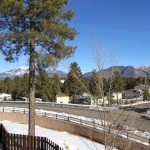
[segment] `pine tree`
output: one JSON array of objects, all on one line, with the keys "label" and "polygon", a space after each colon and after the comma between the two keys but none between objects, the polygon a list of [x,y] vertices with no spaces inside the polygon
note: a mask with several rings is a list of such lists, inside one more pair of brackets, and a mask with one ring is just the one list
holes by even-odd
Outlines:
[{"label": "pine tree", "polygon": [[18,97],[22,96],[21,93],[21,79],[17,76],[16,76],[13,81],[13,87],[12,98],[15,99]]},{"label": "pine tree", "polygon": [[39,70],[39,75],[37,77],[36,90],[37,88],[36,93],[36,97],[40,98],[44,101],[47,101],[52,100],[53,97],[52,92],[52,82],[51,80],[46,73],[46,71],[42,69]]},{"label": "pine tree", "polygon": [[21,96],[24,97],[28,97],[29,95],[29,83],[28,85],[29,81],[29,74],[24,74],[22,78],[20,80],[21,84],[20,82],[21,86]]},{"label": "pine tree", "polygon": [[53,63],[56,62],[73,54],[76,47],[70,46],[66,46],[65,41],[68,40],[73,40],[77,33],[75,29],[70,27],[66,22],[71,20],[74,15],[74,12],[70,10],[65,11],[65,7],[69,1],[67,0],[5,0],[1,1],[0,10],[0,49],[6,57],[6,60],[11,62],[17,60],[21,54],[29,55],[29,131],[29,135],[35,135],[35,64],[36,60],[42,67],[47,67]]},{"label": "pine tree", "polygon": [[5,81],[0,81],[0,93],[6,93],[7,91],[7,85],[3,82]]},{"label": "pine tree", "polygon": [[120,73],[118,71],[114,71],[113,76],[113,80],[112,91],[117,93],[117,105],[119,103],[118,98],[118,92],[122,92],[124,88],[125,84],[124,86],[124,81],[123,80],[120,76]]},{"label": "pine tree", "polygon": [[83,81],[82,77],[82,73],[80,69],[80,68],[76,62],[72,63],[71,62],[70,69],[70,70],[67,77],[67,83],[69,96],[73,96],[73,100],[75,97],[75,96],[81,94],[83,91],[83,87],[82,85]]},{"label": "pine tree", "polygon": [[6,88],[5,93],[10,94],[12,94],[13,86],[13,80],[12,80],[8,77],[5,78],[3,83],[5,84]]},{"label": "pine tree", "polygon": [[98,103],[98,99],[102,98],[104,96],[103,87],[103,78],[102,80],[101,75],[100,77],[96,71],[92,71],[92,72],[89,83],[89,90],[92,95],[93,99],[95,103]]},{"label": "pine tree", "polygon": [[60,92],[61,94],[61,84],[60,79],[58,74],[54,74],[52,80],[53,84],[52,85],[53,94],[55,99],[56,99],[56,94],[57,96]]}]

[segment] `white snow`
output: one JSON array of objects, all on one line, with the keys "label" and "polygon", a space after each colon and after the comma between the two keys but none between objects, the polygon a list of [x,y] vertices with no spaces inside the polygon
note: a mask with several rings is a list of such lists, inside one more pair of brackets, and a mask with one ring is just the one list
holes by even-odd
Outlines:
[{"label": "white snow", "polygon": [[[85,138],[81,137],[77,135],[72,135],[66,132],[62,132],[56,131],[49,129],[44,128],[37,126],[35,128],[35,132],[36,136],[41,136],[49,138],[51,140],[57,144],[65,150],[103,150],[105,149],[104,145],[100,144]],[[22,134],[27,135],[28,127],[28,125],[26,124],[12,123],[9,121],[0,121],[0,123],[2,123],[4,125],[8,132],[18,134]]]},{"label": "white snow", "polygon": [[130,104],[125,104],[119,105],[115,104],[111,106],[113,107],[110,108],[114,109],[127,107],[132,106],[133,106],[137,105],[142,104],[150,103],[149,101],[140,101]]}]

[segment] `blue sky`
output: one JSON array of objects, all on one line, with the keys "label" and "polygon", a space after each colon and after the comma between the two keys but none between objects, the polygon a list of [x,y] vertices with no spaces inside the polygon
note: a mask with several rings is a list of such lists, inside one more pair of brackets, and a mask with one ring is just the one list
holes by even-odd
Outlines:
[{"label": "blue sky", "polygon": [[[96,67],[95,59],[93,53],[93,49],[95,49],[95,38],[98,43],[101,50],[102,48],[104,63],[103,67],[106,68],[112,65],[122,65],[126,66],[130,65],[135,66],[146,65],[150,65],[150,7],[150,0],[70,0],[68,7],[75,11],[76,14],[72,21],[68,24],[75,27],[79,33],[75,40],[70,43],[73,45],[77,45],[77,50],[73,57],[67,60],[63,61],[59,64],[57,69],[67,71],[70,63],[76,61],[81,69],[83,73],[90,71]],[[15,63],[9,63],[5,62],[3,56],[0,56],[1,63],[0,72],[22,66],[26,66],[27,62],[24,56],[21,56],[19,62]]]}]

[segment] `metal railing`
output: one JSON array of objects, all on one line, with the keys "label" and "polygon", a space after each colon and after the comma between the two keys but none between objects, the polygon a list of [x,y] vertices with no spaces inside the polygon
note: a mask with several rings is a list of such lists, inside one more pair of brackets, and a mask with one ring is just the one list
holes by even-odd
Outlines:
[{"label": "metal railing", "polygon": [[[88,118],[79,118],[78,116],[72,115],[74,116],[66,115],[61,115],[58,113],[53,113],[46,111],[35,110],[35,115],[39,116],[43,116],[44,117],[56,119],[63,120],[70,122],[79,124],[83,126],[85,126],[99,130],[103,130],[104,128],[104,122],[100,120],[95,120]],[[138,142],[143,143],[143,142],[147,144],[145,145],[149,145],[150,143],[150,138],[134,133],[131,131],[119,128],[115,126],[114,126],[108,122],[105,122],[106,124],[105,128],[106,132],[107,132],[120,135],[128,139],[135,140]],[[28,114],[29,112],[30,111],[26,108],[20,108],[4,107],[0,107],[0,111],[3,112],[10,112],[19,113]]]}]

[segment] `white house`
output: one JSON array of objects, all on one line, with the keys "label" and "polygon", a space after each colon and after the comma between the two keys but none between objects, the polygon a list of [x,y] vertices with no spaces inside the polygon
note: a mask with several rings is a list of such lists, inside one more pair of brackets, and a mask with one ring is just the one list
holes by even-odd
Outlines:
[{"label": "white house", "polygon": [[120,92],[113,92],[112,95],[112,99],[115,100],[121,100],[122,98],[122,93]]},{"label": "white house", "polygon": [[63,84],[65,81],[66,80],[62,79],[59,81]]},{"label": "white house", "polygon": [[95,105],[108,104],[108,100],[106,96],[104,97],[103,98],[94,100],[95,99],[91,99],[91,105]]},{"label": "white house", "polygon": [[12,98],[11,94],[1,93],[0,96],[0,101],[7,101],[12,100]]},{"label": "white house", "polygon": [[70,100],[68,95],[62,94],[62,93],[56,96],[56,103],[61,103],[68,104]]}]

